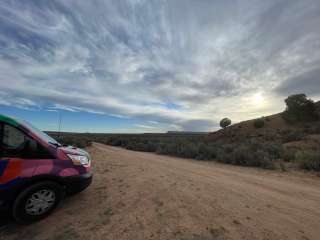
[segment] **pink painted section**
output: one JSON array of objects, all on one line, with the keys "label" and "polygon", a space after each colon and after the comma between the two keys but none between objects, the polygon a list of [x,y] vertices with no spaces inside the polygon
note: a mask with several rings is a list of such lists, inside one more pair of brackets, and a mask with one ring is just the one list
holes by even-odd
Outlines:
[{"label": "pink painted section", "polygon": [[59,176],[65,177],[68,176],[78,175],[79,173],[76,169],[72,168],[65,168],[67,169],[63,169],[60,173],[59,171]]},{"label": "pink painted section", "polygon": [[40,160],[38,161],[37,162],[38,166],[35,171],[34,175],[45,174],[50,173],[52,171],[53,167],[53,161],[51,160]]},{"label": "pink painted section", "polygon": [[25,160],[23,161],[22,162],[22,171],[20,175],[22,177],[31,177],[33,176],[36,169],[39,163],[39,161],[37,160]]}]

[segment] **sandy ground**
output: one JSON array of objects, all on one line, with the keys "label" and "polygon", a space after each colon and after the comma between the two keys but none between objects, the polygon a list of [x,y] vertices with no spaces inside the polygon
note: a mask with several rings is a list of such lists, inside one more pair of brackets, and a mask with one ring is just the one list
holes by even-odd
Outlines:
[{"label": "sandy ground", "polygon": [[66,199],[52,215],[43,221],[27,226],[20,226],[10,222],[0,228],[0,239],[54,239],[58,240],[77,239],[110,239],[119,240],[126,239],[130,240],[157,239],[207,240],[222,239],[316,239],[320,239],[320,178],[302,173],[285,173],[232,166],[208,162],[204,162],[161,156],[153,154],[129,151],[99,144],[95,144],[88,150],[92,154],[95,175],[93,184],[85,191],[73,197]]}]

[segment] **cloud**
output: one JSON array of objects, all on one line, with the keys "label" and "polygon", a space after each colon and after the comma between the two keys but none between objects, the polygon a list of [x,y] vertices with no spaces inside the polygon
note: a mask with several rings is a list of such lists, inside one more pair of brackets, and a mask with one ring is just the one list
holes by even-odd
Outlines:
[{"label": "cloud", "polygon": [[[3,0],[0,6],[0,104],[21,107],[84,111],[136,119],[141,121],[158,122],[169,128],[173,127],[184,130],[208,130],[214,128],[222,117],[229,116],[234,122],[283,110],[275,94],[288,94],[300,88],[315,95],[317,87],[317,80],[309,80],[318,73],[320,60],[320,33],[318,29],[320,22],[320,3],[316,0],[251,1],[211,0],[196,1],[188,0],[137,0],[51,1],[33,1]],[[263,95],[266,103],[259,105],[253,102],[252,97],[258,92]],[[306,87],[298,78],[309,83]]]},{"label": "cloud", "polygon": [[320,93],[320,67],[319,69],[315,69],[304,73],[300,75],[287,79],[278,86],[276,90],[278,93],[285,96],[294,93],[305,93],[309,95],[314,95],[319,97]]},{"label": "cloud", "polygon": [[152,126],[140,124],[135,124],[136,127],[144,129],[158,129],[154,126]]},{"label": "cloud", "polygon": [[190,120],[182,122],[179,123],[179,124],[184,130],[187,129],[192,129],[193,131],[200,132],[208,131],[212,130],[211,131],[217,127],[217,124],[213,121],[208,120],[204,120],[198,119],[200,120]]}]

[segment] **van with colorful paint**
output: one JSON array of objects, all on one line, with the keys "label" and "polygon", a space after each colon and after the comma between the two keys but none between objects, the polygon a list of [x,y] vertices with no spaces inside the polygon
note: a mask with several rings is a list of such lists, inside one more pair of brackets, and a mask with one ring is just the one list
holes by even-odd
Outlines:
[{"label": "van with colorful paint", "polygon": [[57,206],[64,196],[82,191],[89,186],[92,180],[91,163],[90,156],[86,151],[73,147],[67,147],[60,144],[54,139],[43,132],[30,125],[29,123],[6,116],[0,114],[0,210],[11,211],[14,218],[17,222],[27,223],[39,220],[49,215]]}]

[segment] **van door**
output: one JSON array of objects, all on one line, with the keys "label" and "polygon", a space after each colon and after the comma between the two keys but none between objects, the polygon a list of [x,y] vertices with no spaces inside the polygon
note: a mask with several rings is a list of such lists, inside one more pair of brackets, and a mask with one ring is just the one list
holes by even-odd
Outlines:
[{"label": "van door", "polygon": [[4,123],[0,123],[1,135],[0,144],[1,148],[0,157],[0,189],[16,186],[21,184],[27,177],[32,177],[34,172],[36,168],[36,164],[31,161],[29,162],[27,158],[29,146],[36,143],[23,132],[19,129],[14,126]]}]

